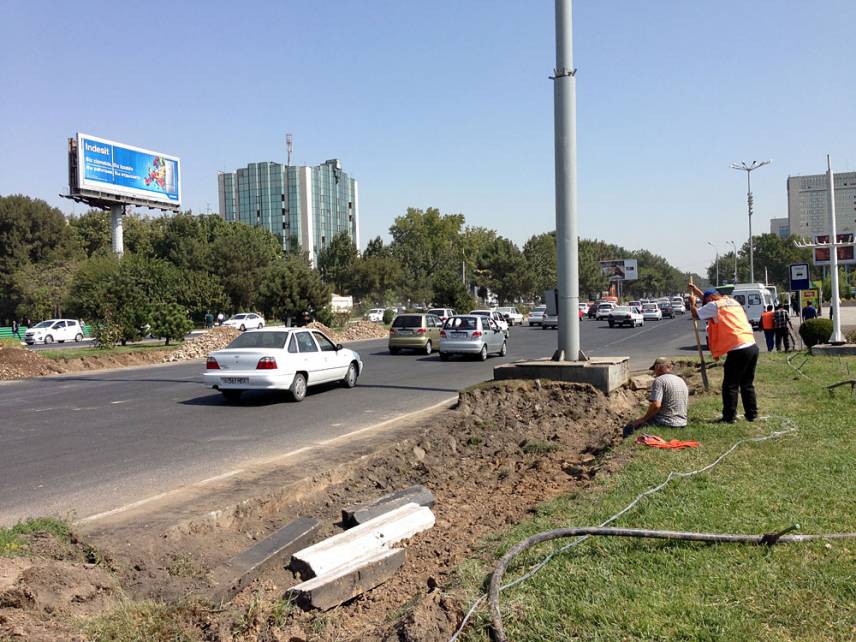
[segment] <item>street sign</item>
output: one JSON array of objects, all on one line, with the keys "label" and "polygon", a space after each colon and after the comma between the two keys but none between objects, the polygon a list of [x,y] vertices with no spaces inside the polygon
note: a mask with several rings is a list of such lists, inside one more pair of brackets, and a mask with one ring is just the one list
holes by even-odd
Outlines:
[{"label": "street sign", "polygon": [[813,289],[800,290],[800,309],[804,308],[809,302],[816,308],[818,308],[818,290]]},{"label": "street sign", "polygon": [[805,263],[793,264],[789,266],[790,284],[789,291],[798,291],[810,289],[809,265]]}]

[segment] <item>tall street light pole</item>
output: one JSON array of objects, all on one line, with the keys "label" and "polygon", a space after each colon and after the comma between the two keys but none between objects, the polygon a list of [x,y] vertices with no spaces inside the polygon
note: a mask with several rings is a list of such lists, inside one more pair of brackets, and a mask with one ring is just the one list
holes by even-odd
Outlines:
[{"label": "tall street light pole", "polygon": [[576,209],[576,140],[575,71],[572,58],[572,0],[555,0],[556,29],[556,65],[552,78],[554,82],[554,130],[558,297],[558,344],[554,360],[580,361],[579,311],[578,229]]},{"label": "tall street light pole", "polygon": [[715,262],[716,260],[716,285],[718,286],[722,283],[720,282],[719,269],[719,255],[718,248],[712,242],[708,241],[707,244],[714,248],[716,253]]},{"label": "tall street light pole", "polygon": [[753,161],[749,163],[744,162],[731,164],[731,168],[737,170],[746,171],[747,177],[747,200],[749,220],[749,239],[750,261],[750,282],[755,284],[754,269],[754,258],[752,230],[753,198],[751,188],[751,180],[750,176],[752,171],[772,162],[771,160],[761,161]]},{"label": "tall street light pole", "polygon": [[738,271],[738,257],[737,252],[736,245],[734,241],[726,241],[732,245],[734,253],[734,269],[733,282],[736,286],[737,283]]}]

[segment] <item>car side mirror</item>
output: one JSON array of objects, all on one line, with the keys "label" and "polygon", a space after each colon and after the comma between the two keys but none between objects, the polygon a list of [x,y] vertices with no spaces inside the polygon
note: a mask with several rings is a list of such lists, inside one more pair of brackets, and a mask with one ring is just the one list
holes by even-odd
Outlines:
[{"label": "car side mirror", "polygon": [[336,344],[336,350],[337,352],[343,349],[343,345],[340,343],[338,344]]}]

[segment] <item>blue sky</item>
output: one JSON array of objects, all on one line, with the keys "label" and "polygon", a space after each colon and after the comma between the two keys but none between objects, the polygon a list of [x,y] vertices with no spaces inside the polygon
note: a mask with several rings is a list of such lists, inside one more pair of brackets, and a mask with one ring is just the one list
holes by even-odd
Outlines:
[{"label": "blue sky", "polygon": [[[217,208],[216,172],[263,160],[285,160],[285,132],[294,133],[296,163],[316,164],[335,156],[360,183],[362,242],[381,233],[409,206],[464,213],[468,224],[490,227],[521,244],[532,234],[554,229],[552,70],[555,61],[552,1],[314,2],[5,2],[0,30],[0,124],[0,194],[21,193],[42,198],[70,213],[72,204],[56,196],[67,188],[66,137],[82,131],[182,157],[184,205],[198,212]],[[577,0],[574,9],[574,62],[577,69],[579,215],[582,235],[661,253],[682,269],[700,270],[714,258],[708,240],[725,252],[728,240],[744,241],[747,235],[744,175],[728,168],[732,161],[773,158],[773,164],[753,173],[756,232],[769,231],[769,217],[787,216],[786,176],[824,172],[827,152],[838,171],[856,170],[855,2],[851,0],[708,0]]]}]

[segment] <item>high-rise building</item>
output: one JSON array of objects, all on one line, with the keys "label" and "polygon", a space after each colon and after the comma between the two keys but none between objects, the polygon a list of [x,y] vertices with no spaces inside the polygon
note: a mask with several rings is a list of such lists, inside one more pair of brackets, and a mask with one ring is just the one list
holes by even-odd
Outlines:
[{"label": "high-rise building", "polygon": [[218,172],[219,212],[225,221],[237,221],[266,228],[279,238],[284,250],[301,249],[308,252],[314,265],[319,251],[330,243],[333,237],[342,232],[347,232],[359,248],[359,213],[357,181],[344,172],[338,159],[334,159],[317,166],[291,166],[273,162],[252,163],[233,172]]},{"label": "high-rise building", "polygon": [[788,218],[770,218],[770,233],[785,239],[790,236],[790,226]]},{"label": "high-rise building", "polygon": [[[830,220],[828,186],[828,179],[826,174],[801,176],[789,176],[787,180],[789,234],[809,238],[829,234]],[[838,233],[856,233],[856,172],[845,172],[834,175],[835,206],[836,212],[836,227]]]}]

